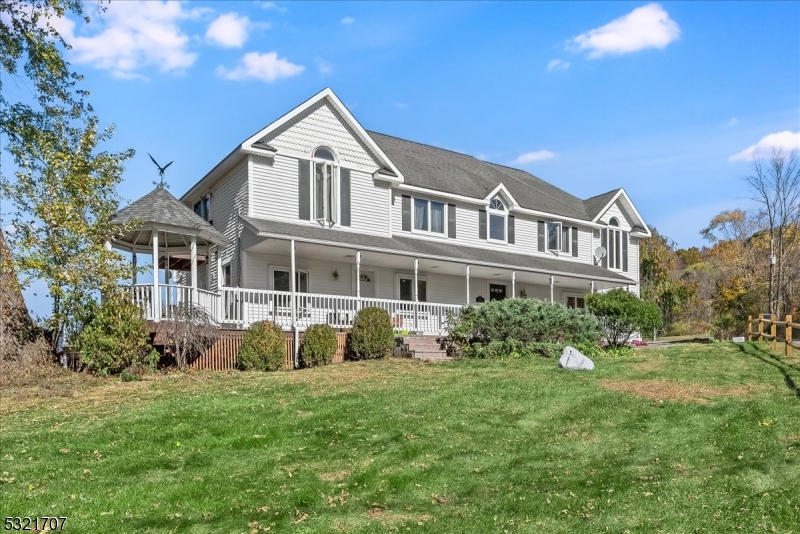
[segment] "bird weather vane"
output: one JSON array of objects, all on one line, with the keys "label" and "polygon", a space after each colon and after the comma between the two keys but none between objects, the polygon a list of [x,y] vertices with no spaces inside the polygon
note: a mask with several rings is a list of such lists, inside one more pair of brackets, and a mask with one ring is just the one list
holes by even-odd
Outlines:
[{"label": "bird weather vane", "polygon": [[155,160],[153,156],[148,153],[148,155],[154,164],[155,164],[159,171],[160,180],[158,183],[152,182],[159,187],[162,188],[168,187],[165,181],[164,177],[164,173],[167,168],[174,162],[171,161],[163,167]]}]

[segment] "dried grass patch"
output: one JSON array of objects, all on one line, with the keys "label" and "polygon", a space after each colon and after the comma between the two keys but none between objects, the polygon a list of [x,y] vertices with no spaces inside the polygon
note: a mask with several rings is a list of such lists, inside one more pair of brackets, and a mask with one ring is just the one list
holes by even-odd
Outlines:
[{"label": "dried grass patch", "polygon": [[707,404],[710,399],[721,396],[744,397],[750,395],[759,388],[752,386],[711,386],[694,383],[683,383],[675,381],[651,379],[652,380],[631,380],[627,381],[605,380],[599,381],[603,387],[611,390],[634,394],[638,396],[658,401],[669,401],[692,402]]}]

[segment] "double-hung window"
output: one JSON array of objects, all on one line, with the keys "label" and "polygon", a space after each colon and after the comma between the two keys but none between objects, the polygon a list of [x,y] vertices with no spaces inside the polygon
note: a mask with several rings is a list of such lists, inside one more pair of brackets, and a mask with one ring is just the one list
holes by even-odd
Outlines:
[{"label": "double-hung window", "polygon": [[324,224],[333,224],[337,222],[338,201],[336,177],[336,172],[335,159],[332,151],[324,147],[321,147],[316,149],[313,155],[314,159],[312,163],[313,167],[314,193],[314,211],[315,219]]},{"label": "double-hung window", "polygon": [[506,223],[507,213],[504,204],[498,197],[494,197],[490,202],[487,212],[488,212],[489,226],[489,239],[497,241],[506,241]]},{"label": "double-hung window", "polygon": [[609,268],[618,269],[622,269],[623,265],[622,260],[622,240],[623,236],[618,219],[616,217],[612,217],[609,222],[608,235],[608,262]]},{"label": "double-hung window", "polygon": [[[413,276],[398,275],[398,279],[400,300],[405,301],[413,301],[414,297],[413,286],[414,280]],[[427,280],[417,278],[417,296],[419,302],[427,302]]]},{"label": "double-hung window", "polygon": [[210,196],[207,195],[201,199],[201,200],[194,204],[194,212],[203,219],[207,221],[209,220],[210,210]]},{"label": "double-hung window", "polygon": [[417,198],[414,198],[414,230],[433,233],[444,234],[445,230],[445,210],[444,203]]},{"label": "double-hung window", "polygon": [[[290,272],[288,269],[278,268],[274,268],[272,272],[273,290],[287,292],[291,291],[291,285]],[[296,291],[299,293],[309,293],[309,279],[308,272],[303,270],[296,270],[295,277]]]},{"label": "double-hung window", "polygon": [[559,222],[547,222],[547,248],[549,251],[560,252],[562,249],[562,243],[563,239],[562,232],[562,224]]}]

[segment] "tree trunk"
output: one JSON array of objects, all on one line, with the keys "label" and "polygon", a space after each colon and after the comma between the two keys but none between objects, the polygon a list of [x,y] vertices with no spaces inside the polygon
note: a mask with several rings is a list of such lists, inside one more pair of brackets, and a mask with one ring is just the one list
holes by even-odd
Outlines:
[{"label": "tree trunk", "polygon": [[10,251],[6,243],[2,230],[0,228],[0,362],[7,361],[12,361],[29,365],[45,363],[49,360],[49,353],[39,331],[31,319],[23,298],[14,269]]}]

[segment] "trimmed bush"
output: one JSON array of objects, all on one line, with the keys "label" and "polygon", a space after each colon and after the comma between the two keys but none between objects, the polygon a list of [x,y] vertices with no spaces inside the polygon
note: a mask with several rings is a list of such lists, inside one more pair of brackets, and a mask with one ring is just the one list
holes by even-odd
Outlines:
[{"label": "trimmed bush", "polygon": [[238,365],[240,369],[245,370],[276,371],[285,368],[286,354],[286,338],[280,327],[268,321],[254,323],[245,331],[238,356]]},{"label": "trimmed bush", "polygon": [[375,359],[383,358],[391,354],[394,341],[394,335],[390,317],[387,311],[374,307],[366,307],[359,311],[354,320],[351,338],[351,357],[356,360]]},{"label": "trimmed bush", "polygon": [[304,334],[302,340],[299,357],[301,366],[306,368],[330,364],[337,350],[337,337],[332,327],[326,324],[316,324],[309,327]]},{"label": "trimmed bush", "polygon": [[459,316],[451,319],[448,324],[448,349],[450,353],[466,357],[495,358],[537,355],[556,358],[566,344],[574,345],[583,342],[594,342],[600,337],[601,331],[598,322],[583,310],[568,308],[558,303],[551,303],[536,299],[508,299],[495,301],[476,306],[466,307]]},{"label": "trimmed bush", "polygon": [[155,367],[160,357],[150,344],[148,331],[140,309],[121,292],[114,292],[103,297],[102,302],[94,304],[83,321],[84,327],[78,334],[71,339],[70,345],[79,352],[81,362],[88,370],[101,375],[118,374],[130,366],[138,366]]},{"label": "trimmed bush", "polygon": [[653,302],[643,300],[623,288],[617,288],[604,293],[596,293],[587,296],[586,301],[588,308],[600,321],[603,327],[605,338],[609,347],[614,348],[624,346],[636,332],[651,332],[655,329],[663,326],[661,313],[657,305]]}]

